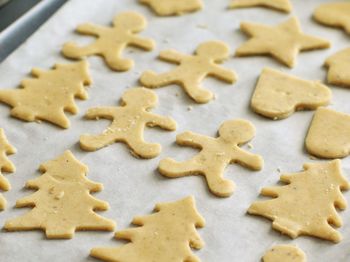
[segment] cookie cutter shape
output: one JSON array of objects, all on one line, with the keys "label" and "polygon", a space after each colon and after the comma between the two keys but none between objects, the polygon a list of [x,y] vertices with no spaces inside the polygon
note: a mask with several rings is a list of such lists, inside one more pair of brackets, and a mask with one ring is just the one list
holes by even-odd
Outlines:
[{"label": "cookie cutter shape", "polygon": [[327,79],[328,83],[340,86],[349,87],[350,89],[350,48],[349,48],[342,50],[333,55],[326,60],[325,65],[329,69],[328,72]]},{"label": "cookie cutter shape", "polygon": [[128,46],[134,46],[149,51],[155,47],[155,44],[153,40],[146,38],[142,38],[136,34],[146,28],[146,21],[144,17],[135,12],[123,12],[116,16],[113,21],[113,27],[100,26],[89,23],[83,24],[77,27],[76,31],[81,34],[94,36],[98,39],[86,46],[79,46],[73,42],[69,42],[64,45],[62,51],[63,55],[69,58],[76,59],[80,59],[87,56],[94,55],[98,55],[103,57],[107,65],[112,69],[116,71],[126,71],[132,68],[134,64],[133,60],[122,58],[121,55],[122,51]]},{"label": "cookie cutter shape", "polygon": [[291,245],[277,245],[275,246],[274,246],[266,252],[262,259],[262,262],[306,262],[306,256],[304,252],[299,248],[295,246]]},{"label": "cookie cutter shape", "polygon": [[161,148],[159,144],[146,143],[143,138],[143,133],[145,126],[152,127],[156,127],[157,126],[163,129],[171,131],[176,130],[176,123],[173,119],[148,112],[149,110],[155,107],[158,99],[156,93],[148,89],[140,87],[127,90],[123,95],[121,106],[117,107],[100,107],[89,109],[85,116],[88,119],[95,119],[104,118],[112,121],[111,125],[101,134],[97,135],[89,135],[85,134],[80,137],[80,145],[83,150],[90,151],[94,151],[117,142],[122,142],[128,145],[132,151],[133,155],[145,158],[153,158],[160,154]]},{"label": "cookie cutter shape", "polygon": [[237,78],[235,72],[224,68],[216,64],[223,62],[229,55],[229,48],[225,43],[218,41],[210,41],[202,43],[198,46],[194,55],[187,55],[180,53],[173,49],[162,51],[159,56],[160,59],[173,63],[178,64],[176,68],[168,72],[156,75],[153,71],[147,71],[142,74],[140,80],[141,84],[149,88],[156,88],[174,84],[179,84],[191,98],[198,103],[206,103],[213,99],[213,93],[206,89],[202,88],[200,84],[208,75],[231,84],[235,82]]},{"label": "cookie cutter shape", "polygon": [[232,0],[232,1],[229,7],[234,9],[235,8],[242,8],[260,6],[273,9],[287,13],[290,13],[292,10],[292,6],[289,0]]},{"label": "cookie cutter shape", "polygon": [[161,16],[165,16],[182,15],[186,13],[194,12],[202,9],[203,5],[202,0],[139,0],[139,2],[148,6],[158,15]]},{"label": "cookie cutter shape", "polygon": [[251,100],[251,108],[257,113],[266,117],[274,119],[274,120],[286,118],[296,111],[308,109],[314,110],[321,106],[329,105],[332,95],[330,89],[318,81],[309,81],[298,78],[270,68],[265,68],[260,75],[257,85]]},{"label": "cookie cutter shape", "polygon": [[239,146],[251,140],[255,134],[255,128],[251,123],[245,120],[230,120],[224,122],[219,129],[219,137],[215,138],[201,135],[187,131],[181,134],[176,137],[176,143],[183,146],[189,146],[201,150],[198,154],[191,159],[183,162],[178,162],[170,158],[167,158],[160,161],[158,169],[162,175],[172,178],[193,175],[203,175],[206,179],[209,188],[212,193],[220,197],[228,197],[234,192],[234,183],[223,177],[225,168],[230,164],[237,163],[254,170],[260,170],[263,165],[263,160],[261,156],[250,153],[241,149]]},{"label": "cookie cutter shape", "polygon": [[319,108],[315,113],[313,118],[307,135],[305,140],[305,144],[306,148],[309,153],[318,157],[331,159],[338,158],[342,158],[348,156],[350,153],[350,115],[344,113],[338,112],[334,110],[325,108]]}]

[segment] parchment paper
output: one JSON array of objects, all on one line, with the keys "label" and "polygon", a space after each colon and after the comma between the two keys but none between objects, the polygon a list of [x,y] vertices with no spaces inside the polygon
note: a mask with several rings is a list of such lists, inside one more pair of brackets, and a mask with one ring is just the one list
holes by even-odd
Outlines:
[{"label": "parchment paper", "polygon": [[[217,1],[205,0],[205,10],[180,17],[161,18],[156,16],[147,8],[132,0],[71,0],[61,9],[21,47],[0,65],[0,88],[15,88],[23,78],[27,77],[32,67],[50,68],[55,62],[69,62],[60,55],[60,49],[65,41],[74,40],[81,44],[90,42],[92,38],[76,35],[73,31],[78,24],[86,22],[108,25],[116,13],[127,10],[136,10],[148,18],[148,27],[141,35],[155,38],[158,47],[150,53],[129,48],[124,54],[137,62],[135,68],[125,73],[116,73],[107,68],[99,57],[88,58],[94,83],[89,90],[89,101],[76,101],[81,111],[76,116],[70,116],[71,128],[64,130],[47,123],[27,123],[9,117],[9,107],[0,104],[0,126],[4,128],[11,143],[18,149],[18,153],[10,158],[16,164],[17,172],[7,177],[12,185],[12,189],[4,194],[9,203],[7,209],[0,213],[0,226],[8,219],[22,214],[28,210],[14,208],[16,200],[34,192],[23,188],[25,182],[38,176],[37,168],[41,163],[56,157],[68,149],[72,150],[78,159],[89,166],[88,178],[104,184],[104,190],[94,196],[110,203],[110,210],[99,214],[117,220],[117,230],[127,228],[134,216],[149,214],[157,202],[175,201],[188,195],[195,195],[199,212],[205,217],[207,225],[198,231],[207,244],[202,250],[195,253],[204,261],[245,261],[250,262],[259,261],[264,252],[274,244],[288,243],[297,245],[305,251],[309,261],[350,261],[350,209],[340,213],[345,225],[340,230],[344,238],[341,243],[335,244],[309,237],[303,237],[293,240],[272,230],[270,221],[257,217],[246,215],[246,210],[252,202],[258,199],[260,189],[264,186],[276,185],[279,178],[278,168],[283,172],[298,172],[304,162],[312,162],[304,148],[304,140],[313,112],[299,112],[282,121],[272,121],[259,116],[250,110],[249,103],[257,79],[263,67],[270,66],[306,79],[325,81],[326,71],[321,65],[328,56],[348,46],[350,39],[343,31],[321,26],[311,19],[312,12],[323,0],[293,1],[295,15],[299,18],[304,32],[326,38],[332,42],[332,49],[306,52],[299,55],[297,67],[290,70],[269,57],[231,58],[223,66],[236,70],[240,80],[233,86],[211,79],[204,82],[205,86],[217,94],[217,99],[205,105],[198,105],[192,102],[179,87],[173,86],[155,90],[159,96],[159,105],[153,112],[174,117],[179,125],[177,132],[168,132],[157,129],[146,129],[146,141],[162,143],[163,148],[161,156],[151,160],[139,160],[130,155],[125,145],[116,144],[92,153],[81,151],[77,143],[81,133],[99,133],[108,125],[108,121],[84,121],[83,116],[88,108],[100,105],[116,105],[122,93],[129,87],[136,86],[138,78],[144,70],[151,69],[162,73],[173,66],[156,59],[160,49],[173,48],[185,53],[192,53],[198,44],[207,40],[222,40],[229,44],[232,52],[248,38],[238,30],[240,21],[251,21],[274,25],[286,20],[289,16],[283,13],[261,8],[234,10],[226,10],[229,0]],[[257,128],[256,138],[250,143],[254,146],[252,152],[261,154],[265,161],[265,168],[259,172],[253,172],[237,165],[230,165],[224,176],[235,181],[237,189],[232,197],[224,199],[215,197],[209,192],[203,177],[190,177],[175,179],[164,178],[155,171],[159,160],[168,156],[183,161],[197,152],[174,144],[176,134],[186,130],[214,136],[220,124],[226,119],[244,118],[251,121]],[[96,261],[88,256],[91,248],[97,246],[116,246],[124,243],[113,239],[113,232],[77,232],[73,240],[46,240],[43,233],[38,231],[12,233],[0,232],[0,261],[12,262],[23,261]],[[350,114],[349,100],[350,90],[332,86],[333,96],[332,108]],[[350,157],[342,161],[345,175],[350,176]],[[345,197],[350,201],[350,193],[345,193]]]}]

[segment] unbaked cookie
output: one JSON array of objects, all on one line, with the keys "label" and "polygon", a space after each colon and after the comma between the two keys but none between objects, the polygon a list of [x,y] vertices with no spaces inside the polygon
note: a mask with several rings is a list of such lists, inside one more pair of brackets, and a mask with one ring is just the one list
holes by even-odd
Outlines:
[{"label": "unbaked cookie", "polygon": [[273,199],[254,202],[248,209],[248,214],[263,216],[273,221],[272,227],[280,232],[289,236],[295,238],[301,235],[308,235],[336,242],[341,241],[341,234],[331,226],[339,227],[342,225],[342,221],[335,208],[345,209],[347,204],[346,200],[342,195],[341,190],[348,190],[350,185],[346,178],[342,175],[340,159],[328,162],[310,163],[304,164],[302,172],[286,174],[281,175],[280,181],[287,185],[281,186],[262,188],[261,195],[274,198]]},{"label": "unbaked cookie", "polygon": [[142,74],[140,81],[145,87],[152,88],[162,87],[167,85],[176,84],[180,85],[191,98],[198,103],[207,103],[214,97],[213,93],[208,90],[201,87],[201,83],[206,77],[211,76],[221,80],[232,84],[238,79],[234,71],[219,66],[218,63],[222,62],[229,57],[229,48],[225,43],[217,41],[211,41],[202,43],[198,46],[194,55],[186,55],[171,49],[160,52],[159,58],[168,62],[178,64],[177,67],[169,72],[163,73],[158,75],[152,71],[147,71]]},{"label": "unbaked cookie", "polygon": [[266,252],[262,259],[262,262],[306,262],[306,256],[304,252],[302,250],[295,246],[291,245],[276,245]]},{"label": "unbaked cookie", "polygon": [[75,59],[80,59],[87,56],[94,55],[102,56],[109,67],[114,70],[119,71],[126,71],[132,68],[134,64],[133,60],[121,58],[122,51],[128,46],[134,46],[149,51],[156,47],[153,39],[143,38],[137,35],[137,33],[143,30],[146,26],[146,21],[143,16],[135,12],[125,12],[115,16],[113,23],[113,27],[100,26],[88,23],[83,24],[77,27],[76,31],[81,34],[97,37],[97,40],[86,46],[79,46],[72,42],[66,43],[63,47],[62,53],[67,57]]},{"label": "unbaked cookie", "polygon": [[305,142],[306,148],[309,153],[316,156],[324,158],[342,158],[348,156],[350,153],[350,115],[325,108],[319,108],[314,115],[313,119],[310,126]]},{"label": "unbaked cookie", "polygon": [[185,261],[200,262],[199,258],[192,253],[191,248],[200,249],[203,247],[204,243],[198,234],[196,228],[204,226],[205,222],[201,215],[197,211],[193,197],[188,197],[181,200],[170,203],[161,203],[156,205],[155,213],[144,217],[135,217],[132,222],[136,227],[117,232],[115,238],[131,241],[123,246],[106,248],[99,247],[91,250],[90,255],[103,261],[138,262],[149,262],[154,261],[164,262]]},{"label": "unbaked cookie", "polygon": [[112,121],[111,125],[101,134],[97,135],[89,135],[85,134],[80,137],[80,144],[81,148],[87,151],[94,151],[117,142],[122,142],[128,145],[134,155],[144,158],[153,158],[160,154],[161,148],[160,144],[153,144],[145,142],[143,138],[143,134],[145,126],[152,127],[159,127],[166,130],[172,131],[176,129],[176,123],[173,119],[148,112],[157,105],[157,95],[153,91],[143,88],[133,88],[128,90],[123,94],[121,106],[117,107],[100,107],[89,109],[85,117],[88,119],[95,119],[104,118]]},{"label": "unbaked cookie", "polygon": [[242,31],[251,37],[248,41],[240,46],[236,51],[235,55],[239,56],[266,55],[270,55],[289,67],[294,67],[298,53],[301,51],[329,48],[330,46],[329,41],[320,38],[307,35],[302,32],[298,21],[296,17],[292,17],[286,21],[276,26],[271,26],[253,23],[249,23],[245,22],[241,23],[240,28]]},{"label": "unbaked cookie", "polygon": [[331,99],[331,92],[329,88],[318,81],[309,81],[298,78],[279,71],[268,68],[265,68],[262,72],[251,100],[251,106],[254,111],[266,117],[274,119],[274,120],[286,118],[298,110],[310,109],[312,110],[322,106],[328,105]]},{"label": "unbaked cookie", "polygon": [[329,69],[327,78],[328,82],[328,83],[341,86],[350,87],[350,48],[348,48],[338,52],[330,57],[326,59],[325,66]]},{"label": "unbaked cookie", "polygon": [[344,2],[338,2],[324,3],[319,6],[315,11],[313,16],[316,21],[325,25],[335,27],[340,27],[344,29],[349,35],[350,33],[350,2],[346,1],[342,1]]},{"label": "unbaked cookie", "polygon": [[160,16],[166,16],[181,15],[186,13],[193,12],[197,11],[203,8],[203,5],[202,0],[139,0],[140,3],[150,6],[155,13]]},{"label": "unbaked cookie", "polygon": [[251,7],[260,6],[269,8],[288,13],[290,13],[292,9],[292,6],[289,0],[232,0],[232,1],[229,7],[232,8],[240,8]]},{"label": "unbaked cookie", "polygon": [[104,218],[94,212],[106,210],[109,208],[109,204],[93,197],[90,193],[101,191],[103,187],[102,184],[96,183],[86,178],[88,167],[77,160],[70,151],[66,151],[64,154],[53,160],[46,162],[39,167],[43,175],[26,183],[26,188],[38,190],[33,194],[16,201],[16,207],[30,207],[34,209],[25,214],[16,218],[8,220],[5,224],[4,228],[9,231],[15,231],[41,229],[45,231],[47,238],[72,238],[76,230],[95,230],[112,231],[115,227],[115,223],[111,220]]},{"label": "unbaked cookie", "polygon": [[255,128],[251,123],[245,120],[230,120],[224,122],[219,129],[219,137],[215,138],[210,137],[190,132],[184,132],[176,137],[177,144],[184,146],[189,146],[194,148],[198,148],[200,152],[190,160],[183,162],[178,162],[170,158],[162,159],[158,168],[159,172],[165,176],[172,178],[193,175],[203,175],[206,179],[209,188],[212,193],[221,197],[228,197],[234,192],[234,183],[223,177],[225,168],[230,164],[237,163],[254,170],[260,170],[263,165],[263,160],[261,156],[250,153],[240,148],[239,146],[248,142],[255,136]]}]

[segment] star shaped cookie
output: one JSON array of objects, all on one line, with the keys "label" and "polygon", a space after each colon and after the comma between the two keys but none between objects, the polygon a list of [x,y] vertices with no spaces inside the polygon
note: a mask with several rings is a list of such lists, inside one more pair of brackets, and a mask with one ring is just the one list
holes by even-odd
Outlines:
[{"label": "star shaped cookie", "polygon": [[292,17],[286,21],[276,26],[271,26],[253,23],[244,22],[240,24],[240,29],[245,33],[251,37],[248,41],[241,45],[236,51],[235,55],[239,56],[266,55],[270,55],[289,67],[294,67],[298,53],[301,51],[329,48],[330,44],[328,41],[320,38],[307,35],[302,32],[298,21],[296,17]]},{"label": "star shaped cookie", "polygon": [[238,8],[254,7],[259,6],[269,8],[288,13],[290,13],[292,9],[292,7],[289,1],[290,0],[233,0],[228,7],[233,9]]}]

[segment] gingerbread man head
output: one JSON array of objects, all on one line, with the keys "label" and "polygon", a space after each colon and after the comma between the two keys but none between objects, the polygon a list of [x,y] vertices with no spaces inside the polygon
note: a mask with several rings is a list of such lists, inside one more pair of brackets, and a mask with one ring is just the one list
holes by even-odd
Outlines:
[{"label": "gingerbread man head", "polygon": [[145,28],[146,21],[142,16],[134,12],[123,12],[114,18],[113,23],[114,27],[121,28],[127,31],[131,31],[132,33],[136,33],[141,31]]},{"label": "gingerbread man head", "polygon": [[224,139],[227,143],[229,143],[237,145],[243,144],[249,142],[255,135],[255,127],[250,123],[246,121],[242,120],[230,120],[225,122],[220,126],[219,133],[220,138]]},{"label": "gingerbread man head", "polygon": [[197,47],[196,52],[197,56],[205,57],[216,62],[220,62],[226,59],[229,55],[229,49],[227,45],[221,42],[215,41],[209,41],[201,44]]},{"label": "gingerbread man head", "polygon": [[141,87],[136,87],[138,88],[133,88],[125,92],[122,97],[122,103],[123,105],[127,105],[133,107],[145,108],[146,109],[155,107],[157,103],[158,102],[157,97],[154,92],[145,88]]}]

